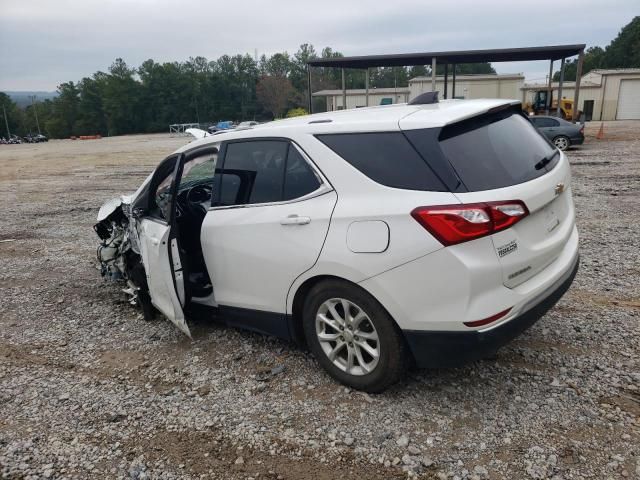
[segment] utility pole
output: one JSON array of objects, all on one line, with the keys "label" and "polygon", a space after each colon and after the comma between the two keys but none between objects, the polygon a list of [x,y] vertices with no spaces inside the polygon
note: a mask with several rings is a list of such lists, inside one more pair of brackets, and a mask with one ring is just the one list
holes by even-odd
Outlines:
[{"label": "utility pole", "polygon": [[41,133],[38,119],[36,106],[35,105],[35,95],[31,95],[32,105],[34,112],[35,117],[38,131],[39,135],[41,135]]},{"label": "utility pole", "polygon": [[11,137],[6,112],[5,106],[3,103],[3,110],[5,123],[7,131],[8,139],[12,138]]}]

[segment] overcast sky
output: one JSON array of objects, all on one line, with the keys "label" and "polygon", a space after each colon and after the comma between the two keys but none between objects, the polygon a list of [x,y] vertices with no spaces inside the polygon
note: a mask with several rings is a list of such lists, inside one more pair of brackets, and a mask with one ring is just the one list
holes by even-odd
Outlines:
[{"label": "overcast sky", "polygon": [[[295,52],[301,43],[312,43],[319,52],[325,45],[349,55],[514,47],[582,43],[604,46],[640,11],[640,0],[537,0],[533,2],[516,0],[396,0],[392,1],[304,0],[208,0],[171,1],[154,0],[0,0],[0,90],[55,90],[59,83],[71,80],[76,81],[99,70],[105,71],[116,57],[122,57],[130,66],[137,66],[150,57],[157,61],[183,60],[200,55],[212,60],[223,54],[269,54],[281,51]],[[524,73],[528,80],[543,81],[548,72],[548,62],[494,63],[498,73]]]}]

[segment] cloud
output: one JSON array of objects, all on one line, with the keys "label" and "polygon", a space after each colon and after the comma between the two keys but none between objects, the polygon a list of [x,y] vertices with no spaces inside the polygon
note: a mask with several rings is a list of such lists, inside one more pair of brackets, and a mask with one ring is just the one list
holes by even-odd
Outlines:
[{"label": "cloud", "polygon": [[[106,70],[116,57],[122,57],[131,65],[138,65],[148,58],[158,61],[186,60],[190,56],[201,55],[213,60],[223,54],[250,53],[269,54],[279,51],[295,52],[301,43],[312,43],[318,51],[326,45],[347,55],[543,45],[567,43],[586,43],[590,45],[606,45],[637,12],[637,0],[616,0],[608,2],[564,0],[561,10],[567,14],[559,17],[557,1],[540,0],[534,4],[519,1],[471,0],[440,2],[405,0],[386,2],[327,0],[316,2],[285,0],[244,0],[225,2],[194,0],[183,2],[160,0],[57,0],[3,0],[0,21],[0,90],[52,90],[63,81],[78,80],[99,70]],[[523,71],[529,76],[545,77],[548,67],[543,61],[515,65],[495,64],[499,72]]]}]

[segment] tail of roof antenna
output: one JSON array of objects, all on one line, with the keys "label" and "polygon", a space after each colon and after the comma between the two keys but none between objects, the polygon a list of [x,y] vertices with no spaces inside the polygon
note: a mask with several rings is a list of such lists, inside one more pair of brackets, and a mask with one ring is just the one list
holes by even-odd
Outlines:
[{"label": "tail of roof antenna", "polygon": [[408,105],[419,105],[439,103],[438,96],[438,91],[433,92],[427,92],[419,95],[408,103]]}]

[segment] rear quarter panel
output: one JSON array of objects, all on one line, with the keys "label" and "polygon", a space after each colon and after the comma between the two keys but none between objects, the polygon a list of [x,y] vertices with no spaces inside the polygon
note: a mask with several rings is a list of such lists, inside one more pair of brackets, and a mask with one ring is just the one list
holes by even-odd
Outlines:
[{"label": "rear quarter panel", "polygon": [[[450,192],[425,192],[392,188],[378,184],[360,172],[311,135],[306,138],[298,138],[297,141],[329,180],[337,193],[338,199],[322,251],[315,265],[296,280],[289,292],[287,303],[287,312],[291,312],[293,297],[300,285],[310,278],[322,275],[336,276],[357,283],[443,248],[444,247],[410,216],[411,211],[418,206],[460,203]],[[351,250],[347,242],[350,225],[361,221],[382,221],[389,226],[389,243],[385,251],[374,253],[358,253]]]}]

